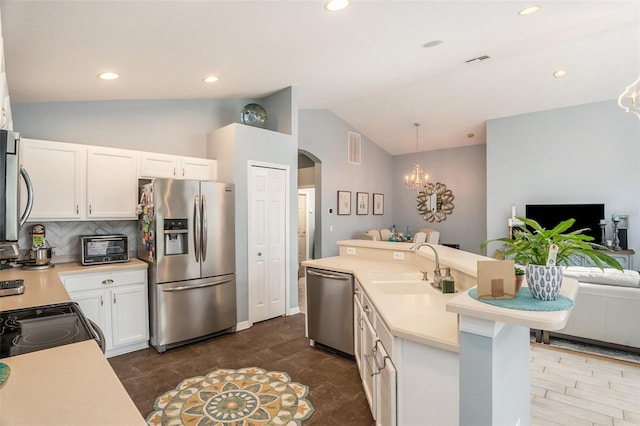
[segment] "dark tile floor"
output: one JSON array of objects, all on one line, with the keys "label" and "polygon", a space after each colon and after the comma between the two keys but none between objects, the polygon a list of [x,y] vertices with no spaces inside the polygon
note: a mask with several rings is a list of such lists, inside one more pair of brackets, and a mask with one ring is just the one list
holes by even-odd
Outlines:
[{"label": "dark tile floor", "polygon": [[355,362],[309,346],[309,340],[304,337],[304,314],[283,317],[259,323],[247,330],[221,336],[167,351],[161,355],[151,348],[111,358],[110,363],[143,416],[147,416],[152,410],[155,399],[162,394],[173,389],[185,378],[204,375],[212,370],[223,368],[259,367],[271,371],[287,372],[293,381],[309,386],[308,399],[316,410],[306,424],[313,425],[374,425],[363,390]]}]

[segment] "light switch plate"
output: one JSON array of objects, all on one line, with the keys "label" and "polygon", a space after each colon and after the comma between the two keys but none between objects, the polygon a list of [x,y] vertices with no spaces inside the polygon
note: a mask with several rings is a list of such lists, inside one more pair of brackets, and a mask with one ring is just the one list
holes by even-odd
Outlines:
[{"label": "light switch plate", "polygon": [[395,260],[403,260],[405,259],[404,254],[403,252],[394,252],[393,255]]},{"label": "light switch plate", "polygon": [[347,247],[347,254],[352,255],[356,255],[356,248],[354,247]]}]

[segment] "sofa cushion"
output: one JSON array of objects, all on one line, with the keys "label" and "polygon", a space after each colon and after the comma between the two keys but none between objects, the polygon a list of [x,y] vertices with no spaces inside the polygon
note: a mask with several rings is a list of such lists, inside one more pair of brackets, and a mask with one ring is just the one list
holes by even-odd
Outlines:
[{"label": "sofa cushion", "polygon": [[567,277],[573,278],[580,282],[619,286],[630,287],[636,287],[640,288],[640,274],[638,271],[628,270],[621,271],[613,268],[607,268],[601,269],[597,267],[587,267],[569,266],[564,269],[563,275]]}]

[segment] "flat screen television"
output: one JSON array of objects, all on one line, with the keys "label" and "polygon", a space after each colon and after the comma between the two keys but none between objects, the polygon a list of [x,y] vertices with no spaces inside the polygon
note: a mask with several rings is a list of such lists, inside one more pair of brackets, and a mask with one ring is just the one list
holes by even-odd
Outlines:
[{"label": "flat screen television", "polygon": [[600,220],[605,218],[605,208],[604,204],[526,204],[526,217],[537,221],[544,229],[550,229],[554,227],[562,221],[572,218],[576,220],[573,227],[568,230],[572,231],[585,228],[590,228],[583,233],[591,236],[595,239],[592,242],[600,244],[601,237]]}]

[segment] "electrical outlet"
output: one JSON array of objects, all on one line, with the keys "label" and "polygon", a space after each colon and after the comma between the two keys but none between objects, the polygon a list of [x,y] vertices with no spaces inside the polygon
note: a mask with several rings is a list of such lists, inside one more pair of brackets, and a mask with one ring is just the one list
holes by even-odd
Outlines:
[{"label": "electrical outlet", "polygon": [[394,252],[393,254],[393,258],[396,260],[403,260],[405,259],[404,254],[403,252]]},{"label": "electrical outlet", "polygon": [[350,255],[356,255],[356,248],[354,247],[347,247],[347,254]]}]

